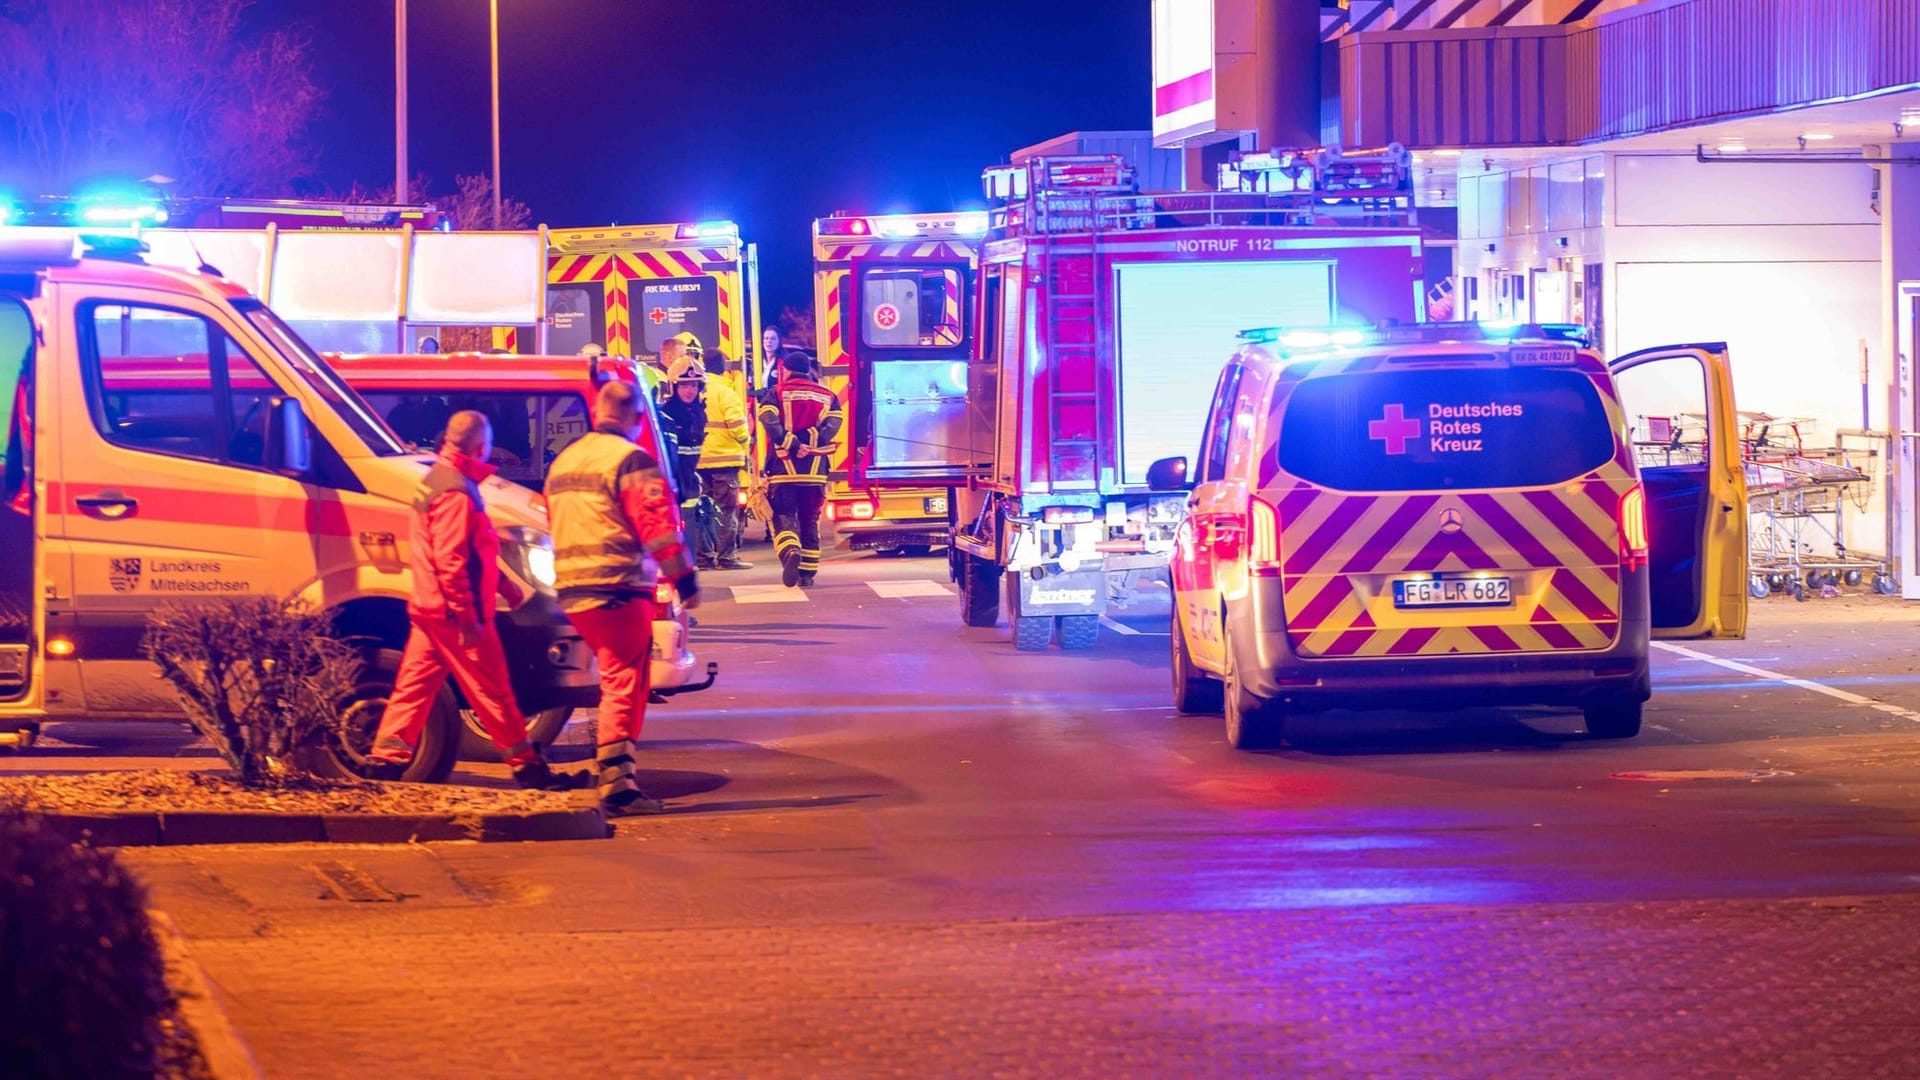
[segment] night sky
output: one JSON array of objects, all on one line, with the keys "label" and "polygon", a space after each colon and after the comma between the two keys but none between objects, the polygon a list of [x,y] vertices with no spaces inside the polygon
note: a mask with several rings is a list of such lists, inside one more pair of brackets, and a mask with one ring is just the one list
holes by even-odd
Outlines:
[{"label": "night sky", "polygon": [[[762,252],[762,298],[773,307],[809,304],[809,220],[840,209],[880,212],[981,206],[978,171],[1019,147],[1071,130],[1144,128],[1150,120],[1150,18],[1145,0],[502,0],[503,191],[530,204],[538,221],[557,226],[733,218]],[[301,22],[314,36],[320,80],[332,93],[316,131],[316,180],[331,187],[391,185],[393,173],[393,0],[260,0],[252,16],[263,23]],[[410,0],[411,169],[448,188],[453,174],[489,169],[487,0]]]}]

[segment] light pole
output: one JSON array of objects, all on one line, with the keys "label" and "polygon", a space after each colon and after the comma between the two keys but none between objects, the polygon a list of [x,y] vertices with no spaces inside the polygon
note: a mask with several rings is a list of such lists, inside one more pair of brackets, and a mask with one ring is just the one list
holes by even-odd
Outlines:
[{"label": "light pole", "polygon": [[395,119],[396,165],[395,202],[401,205],[407,203],[408,170],[407,137],[407,89],[406,0],[396,0],[395,40],[396,44],[396,115]]},{"label": "light pole", "polygon": [[500,109],[499,16],[499,0],[490,0],[491,35],[492,95],[492,167],[493,227],[495,231],[501,230],[502,214]]}]

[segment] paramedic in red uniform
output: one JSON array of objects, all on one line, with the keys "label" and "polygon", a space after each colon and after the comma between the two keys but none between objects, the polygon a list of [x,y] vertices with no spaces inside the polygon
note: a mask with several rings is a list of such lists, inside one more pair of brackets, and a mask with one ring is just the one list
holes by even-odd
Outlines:
[{"label": "paramedic in red uniform", "polygon": [[759,395],[756,414],[767,435],[764,468],[774,520],[776,553],[782,565],[785,586],[812,586],[821,558],[819,520],[830,478],[830,458],[842,424],[842,410],[835,394],[815,380],[811,359],[800,353],[789,353],[781,360],[786,377]]},{"label": "paramedic in red uniform", "polygon": [[486,415],[469,409],[450,415],[439,457],[415,493],[410,553],[413,593],[408,606],[411,631],[373,749],[374,774],[396,780],[413,757],[434,702],[450,673],[487,732],[501,749],[520,787],[554,789],[570,787],[574,777],[552,773],[537,747],[529,742],[525,719],[513,696],[503,646],[493,621],[497,598],[503,590],[511,607],[525,599],[516,583],[499,573],[499,540],[484,508],[478,484],[496,471],[486,461],[493,437]]},{"label": "paramedic in red uniform", "polygon": [[662,804],[638,787],[634,745],[641,732],[648,695],[656,582],[663,577],[672,582],[686,609],[698,605],[698,587],[677,504],[655,457],[634,441],[639,421],[639,391],[629,383],[611,382],[601,388],[594,407],[595,430],[562,451],[551,465],[545,489],[551,521],[558,594],[563,611],[598,658],[602,691],[597,732],[598,791],[604,810],[618,816],[660,812]]}]

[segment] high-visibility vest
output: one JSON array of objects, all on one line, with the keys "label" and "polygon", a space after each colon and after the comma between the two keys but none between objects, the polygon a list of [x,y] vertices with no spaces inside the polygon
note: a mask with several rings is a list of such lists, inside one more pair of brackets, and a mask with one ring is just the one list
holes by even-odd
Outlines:
[{"label": "high-visibility vest", "polygon": [[622,469],[649,468],[650,456],[624,437],[596,431],[585,435],[560,453],[551,465],[545,487],[554,551],[556,583],[563,607],[569,611],[627,593],[651,594],[660,570],[621,506],[617,486]]},{"label": "high-visibility vest", "polygon": [[744,403],[739,393],[721,377],[710,375],[707,382],[705,400],[707,427],[698,466],[703,469],[745,468],[748,462],[748,419]]}]

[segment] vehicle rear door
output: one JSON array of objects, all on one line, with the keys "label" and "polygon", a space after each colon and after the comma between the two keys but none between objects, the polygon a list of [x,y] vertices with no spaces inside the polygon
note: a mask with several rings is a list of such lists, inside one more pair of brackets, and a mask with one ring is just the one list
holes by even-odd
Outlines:
[{"label": "vehicle rear door", "polygon": [[1748,535],[1747,493],[1728,350],[1724,342],[1648,348],[1616,359],[1611,366],[1646,495],[1652,629],[1658,638],[1744,637],[1747,617]]},{"label": "vehicle rear door", "polygon": [[986,441],[991,430],[979,395],[971,394],[974,268],[966,258],[864,257],[853,260],[842,308],[848,315],[845,337],[850,374],[848,412],[852,443],[848,458],[852,484],[857,487],[964,486],[969,476],[983,469],[992,450]]},{"label": "vehicle rear door", "polygon": [[34,388],[35,325],[30,312],[20,294],[0,293],[0,552],[6,552],[0,559],[0,702],[31,704],[35,623],[36,576],[39,566],[35,511],[31,407]]}]

